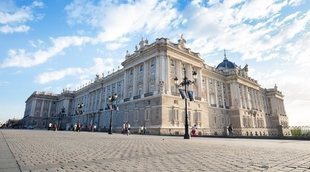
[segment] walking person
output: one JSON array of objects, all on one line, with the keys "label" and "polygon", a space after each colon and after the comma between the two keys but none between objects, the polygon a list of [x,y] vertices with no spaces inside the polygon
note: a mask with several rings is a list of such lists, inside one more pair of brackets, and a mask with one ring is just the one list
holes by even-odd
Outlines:
[{"label": "walking person", "polygon": [[57,131],[57,127],[58,127],[56,123],[54,125],[54,131]]},{"label": "walking person", "polygon": [[52,123],[49,123],[48,128],[48,130],[51,130],[52,128]]},{"label": "walking person", "polygon": [[77,132],[80,132],[81,125],[78,121],[77,128]]},{"label": "walking person", "polygon": [[126,130],[126,123],[124,121],[122,128],[122,132],[125,136],[126,132],[125,134]]},{"label": "walking person", "polygon": [[191,132],[191,136],[196,136],[197,134],[196,129],[197,131],[197,125],[196,124],[192,127]]},{"label": "walking person", "polygon": [[146,128],[144,124],[143,129],[143,133],[145,136],[146,132]]},{"label": "walking person", "polygon": [[229,136],[233,136],[233,131],[232,124],[230,124],[228,128]]},{"label": "walking person", "polygon": [[139,133],[141,136],[144,132],[144,128],[142,124],[139,129]]},{"label": "walking person", "polygon": [[93,132],[96,132],[96,127],[97,129],[96,123],[93,127]]},{"label": "walking person", "polygon": [[76,133],[77,129],[77,123],[75,123],[73,127],[73,131],[75,131]]},{"label": "walking person", "polygon": [[130,131],[131,127],[130,129],[130,123],[128,123],[128,128],[127,135],[130,135]]}]

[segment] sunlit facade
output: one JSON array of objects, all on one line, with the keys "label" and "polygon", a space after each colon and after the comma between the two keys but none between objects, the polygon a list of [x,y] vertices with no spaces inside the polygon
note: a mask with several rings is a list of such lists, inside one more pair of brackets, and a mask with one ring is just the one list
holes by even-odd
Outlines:
[{"label": "sunlit facade", "polygon": [[[113,94],[118,94],[117,103],[120,111],[113,111],[113,131],[119,132],[124,121],[131,123],[132,132],[138,131],[139,126],[145,126],[149,134],[158,134],[179,135],[184,134],[185,104],[179,94],[179,90],[174,81],[174,77],[184,78],[184,68],[186,72],[186,77],[191,80],[195,80],[192,75],[193,70],[197,73],[197,80],[188,89],[194,92],[195,101],[188,101],[189,126],[197,125],[199,135],[227,135],[227,127],[232,123],[234,135],[253,136],[286,135],[290,135],[287,118],[283,101],[283,95],[276,87],[268,89],[262,88],[257,81],[248,76],[248,66],[241,67],[228,60],[225,53],[221,63],[217,67],[212,67],[205,63],[199,53],[192,52],[186,45],[186,41],[182,36],[176,44],[165,38],[160,38],[149,45],[147,40],[141,40],[133,53],[127,52],[125,59],[122,63],[122,68],[115,71],[105,76],[97,75],[93,82],[75,91],[64,90],[61,94],[55,94],[43,92],[35,92],[27,99],[23,125],[38,128],[46,128],[49,122],[57,123],[63,129],[70,130],[75,123],[81,123],[85,131],[95,124],[99,130],[106,130],[109,126],[110,111],[106,110],[107,98]],[[79,113],[77,106],[83,103],[83,113]]]}]

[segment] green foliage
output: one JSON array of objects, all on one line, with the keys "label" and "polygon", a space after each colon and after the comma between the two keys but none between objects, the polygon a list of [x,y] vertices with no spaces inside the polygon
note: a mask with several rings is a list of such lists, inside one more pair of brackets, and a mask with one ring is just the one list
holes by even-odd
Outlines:
[{"label": "green foliage", "polygon": [[293,129],[291,130],[292,136],[302,136],[302,132],[301,129],[300,129],[296,128],[298,129]]}]

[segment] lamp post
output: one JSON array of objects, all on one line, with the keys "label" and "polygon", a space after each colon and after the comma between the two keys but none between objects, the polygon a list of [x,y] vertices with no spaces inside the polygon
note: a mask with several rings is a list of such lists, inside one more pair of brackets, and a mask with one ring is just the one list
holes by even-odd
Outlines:
[{"label": "lamp post", "polygon": [[190,139],[189,133],[188,122],[188,114],[187,101],[187,97],[186,95],[187,93],[190,100],[191,101],[193,101],[193,95],[188,92],[187,87],[190,85],[195,83],[196,81],[197,74],[194,70],[192,74],[194,79],[193,81],[189,80],[186,76],[186,69],[184,68],[183,67],[184,77],[179,85],[178,83],[178,79],[176,76],[174,79],[175,83],[177,87],[184,87],[184,92],[183,94],[183,90],[179,89],[179,91],[182,97],[185,101],[185,130],[184,139]]},{"label": "lamp post", "polygon": [[112,96],[109,96],[108,99],[108,108],[110,111],[110,116],[109,127],[108,134],[112,134],[112,116],[113,110],[117,110],[118,106],[113,103],[117,100],[118,95],[115,93],[116,94],[112,94]]},{"label": "lamp post", "polygon": [[78,113],[76,114],[81,115],[83,114],[83,108],[84,104],[82,102],[80,105],[79,103],[77,107],[78,109]]}]

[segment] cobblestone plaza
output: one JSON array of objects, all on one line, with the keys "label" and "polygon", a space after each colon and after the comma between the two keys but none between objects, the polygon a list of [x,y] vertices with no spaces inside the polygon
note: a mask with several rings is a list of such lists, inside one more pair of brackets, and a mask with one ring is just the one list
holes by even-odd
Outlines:
[{"label": "cobblestone plaza", "polygon": [[283,140],[247,139],[225,138],[204,138],[196,137],[189,140],[185,140],[181,137],[156,136],[142,135],[132,135],[128,136],[119,134],[108,135],[107,133],[79,132],[57,131],[59,132],[40,130],[0,130],[0,171],[166,171],[251,171],[310,171],[310,147],[309,141]]}]

